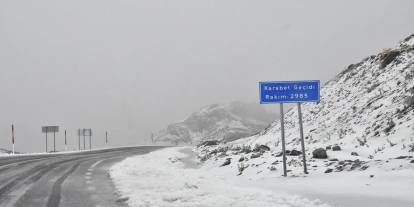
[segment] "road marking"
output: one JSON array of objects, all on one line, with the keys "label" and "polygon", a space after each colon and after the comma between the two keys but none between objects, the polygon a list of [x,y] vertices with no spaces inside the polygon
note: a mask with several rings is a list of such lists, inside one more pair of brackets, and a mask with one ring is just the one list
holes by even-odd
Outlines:
[{"label": "road marking", "polygon": [[104,160],[100,160],[96,162],[92,165],[91,166],[89,169],[93,169],[94,168],[103,161],[105,160],[103,159]]},{"label": "road marking", "polygon": [[104,159],[102,160],[96,161],[95,163],[90,166],[85,174],[86,183],[90,185],[92,184],[92,182],[91,178],[93,169],[99,164],[103,161],[104,161]]}]

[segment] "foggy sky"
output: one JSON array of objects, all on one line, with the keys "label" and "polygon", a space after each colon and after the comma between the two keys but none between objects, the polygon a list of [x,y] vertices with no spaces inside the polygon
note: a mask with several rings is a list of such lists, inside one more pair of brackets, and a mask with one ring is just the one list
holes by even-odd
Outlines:
[{"label": "foggy sky", "polygon": [[[326,81],[348,65],[388,47],[393,47],[398,41],[414,32],[414,1],[380,0],[361,1],[357,0],[294,1],[196,0],[145,0],[70,0],[65,1],[47,0],[30,1],[2,0],[0,6],[0,147],[10,149],[10,125],[14,122],[16,130],[16,151],[44,151],[44,139],[40,127],[44,125],[60,125],[62,130],[67,129],[70,147],[77,147],[76,128],[93,128],[95,146],[103,147],[105,129],[109,131],[111,145],[135,145],[148,141],[150,133],[159,130],[169,123],[183,119],[190,113],[205,105],[233,101],[258,102],[258,81],[316,79]],[[57,135],[58,151],[63,148],[63,132]]]}]

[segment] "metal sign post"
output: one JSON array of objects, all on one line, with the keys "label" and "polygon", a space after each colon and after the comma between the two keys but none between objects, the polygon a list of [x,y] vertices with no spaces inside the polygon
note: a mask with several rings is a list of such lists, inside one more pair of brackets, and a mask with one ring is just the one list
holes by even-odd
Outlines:
[{"label": "metal sign post", "polygon": [[282,150],[283,158],[283,168],[284,172],[283,175],[287,177],[286,156],[286,144],[285,139],[284,120],[283,103],[297,103],[298,105],[299,126],[300,132],[301,146],[303,161],[304,173],[307,174],[306,156],[304,139],[303,130],[303,124],[301,106],[302,102],[320,102],[320,80],[315,80],[313,81],[284,81],[262,82],[259,83],[260,97],[260,104],[267,104],[280,103],[281,129]]},{"label": "metal sign post", "polygon": [[81,133],[81,129],[78,129],[78,148],[79,152],[81,149],[80,145],[80,141],[81,137],[80,139]]},{"label": "metal sign post", "polygon": [[280,110],[281,134],[282,145],[283,163],[283,174],[286,178],[287,174],[286,159],[285,136],[284,127],[284,116],[283,103],[280,103]]},{"label": "metal sign post", "polygon": [[91,138],[92,134],[92,130],[90,127],[89,129],[85,129],[84,132],[86,136],[89,136],[89,150],[93,149],[92,148],[92,143]]},{"label": "metal sign post", "polygon": [[[92,148],[92,143],[91,138],[92,134],[92,130],[91,128],[87,129],[83,128],[82,130],[83,140],[83,149],[86,150],[86,144],[85,137],[88,136],[89,136],[89,150],[93,149]],[[80,131],[81,131],[79,128],[79,133],[80,135]]]},{"label": "metal sign post", "polygon": [[[91,151],[92,146],[91,148],[92,145],[91,138],[91,132],[89,135],[89,148]],[[90,129],[89,129],[90,131],[92,130]]]},{"label": "metal sign post", "polygon": [[305,145],[304,141],[303,124],[301,108],[301,103],[297,103],[298,108],[299,124],[300,133],[301,143],[302,156],[303,160],[304,172],[306,174],[308,174],[306,162],[306,158]]},{"label": "metal sign post", "polygon": [[12,153],[14,156],[15,152],[15,136],[14,129],[14,125],[13,124],[11,125],[12,131]]}]

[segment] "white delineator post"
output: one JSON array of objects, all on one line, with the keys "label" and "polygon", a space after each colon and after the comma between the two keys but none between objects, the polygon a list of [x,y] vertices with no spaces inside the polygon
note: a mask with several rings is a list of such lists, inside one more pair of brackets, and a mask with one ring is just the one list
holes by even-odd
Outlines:
[{"label": "white delineator post", "polygon": [[65,140],[65,151],[67,151],[67,138],[66,129],[64,133],[65,138],[64,142]]},{"label": "white delineator post", "polygon": [[54,153],[56,152],[55,136],[55,132],[56,134],[55,130],[53,133],[54,139],[53,139]]},{"label": "white delineator post", "polygon": [[46,149],[46,153],[48,153],[48,144],[47,131],[45,134],[45,143]]},{"label": "white delineator post", "polygon": [[11,125],[12,131],[12,153],[14,156],[15,152],[15,136],[14,129],[14,125],[13,124]]},{"label": "white delineator post", "polygon": [[108,144],[108,132],[106,130],[106,136],[105,143]]}]

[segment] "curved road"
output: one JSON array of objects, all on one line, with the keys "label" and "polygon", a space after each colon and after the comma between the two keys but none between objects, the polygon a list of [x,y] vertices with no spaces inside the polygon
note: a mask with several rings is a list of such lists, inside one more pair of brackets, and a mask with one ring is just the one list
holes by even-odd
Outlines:
[{"label": "curved road", "polygon": [[125,199],[120,197],[117,194],[107,171],[111,165],[129,156],[147,153],[162,147],[127,147],[67,154],[53,154],[29,156],[4,157],[0,159],[0,206],[33,207],[101,207],[106,206],[111,207],[126,206]]}]

